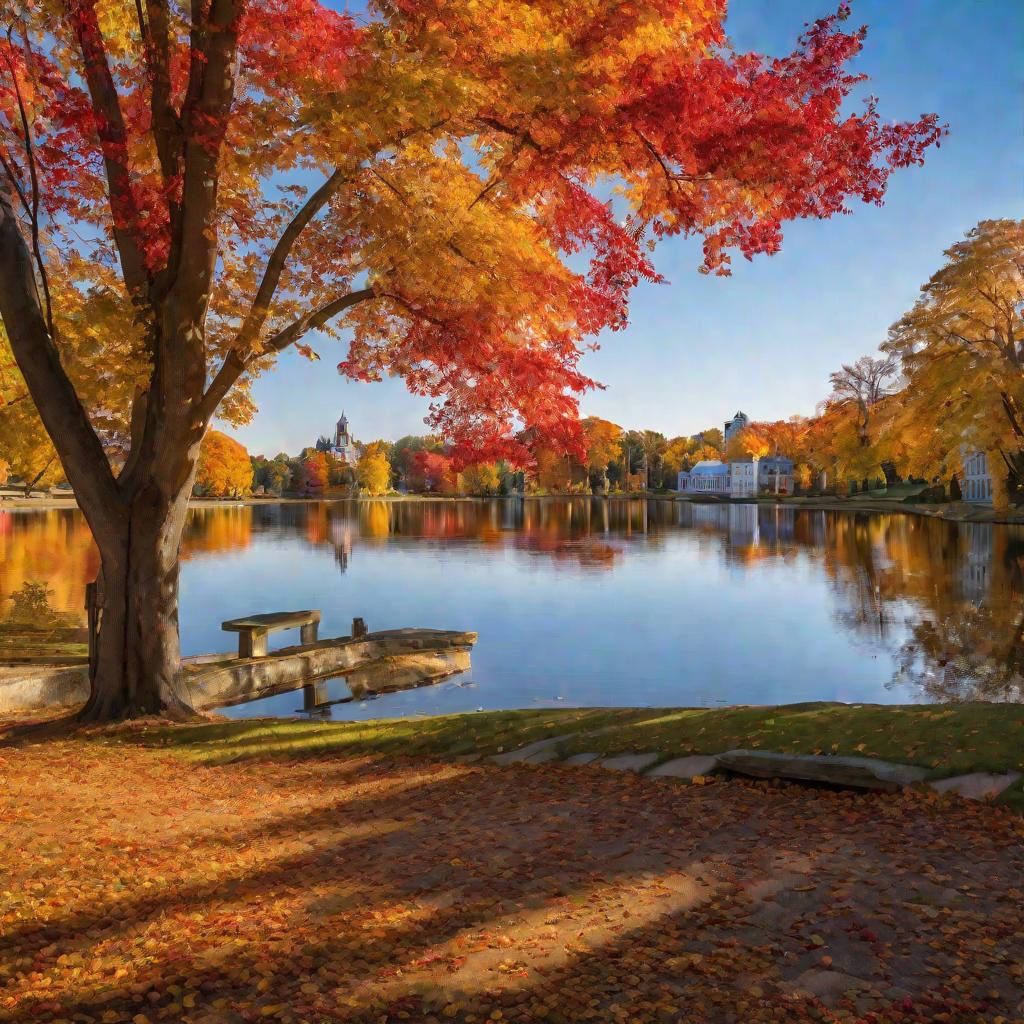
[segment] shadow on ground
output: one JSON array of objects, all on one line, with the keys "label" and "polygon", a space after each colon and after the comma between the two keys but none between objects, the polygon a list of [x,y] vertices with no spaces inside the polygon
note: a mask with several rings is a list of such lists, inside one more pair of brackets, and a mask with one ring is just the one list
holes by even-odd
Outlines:
[{"label": "shadow on ground", "polygon": [[686,786],[593,770],[441,764],[376,755],[190,766],[162,749],[54,738],[0,749],[0,902],[0,1020],[186,1021],[195,1024],[255,1021],[717,1021],[837,1020],[906,1021],[1013,1019],[1022,1010],[1024,824],[1005,810],[913,795],[859,795],[741,782]]}]

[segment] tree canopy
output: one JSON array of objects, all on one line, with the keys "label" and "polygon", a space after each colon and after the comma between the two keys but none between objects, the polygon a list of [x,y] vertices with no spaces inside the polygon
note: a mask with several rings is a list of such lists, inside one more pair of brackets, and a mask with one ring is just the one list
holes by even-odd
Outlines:
[{"label": "tree canopy", "polygon": [[[724,3],[659,2],[633,8],[612,5],[506,3],[482,20],[475,2],[379,2],[365,25],[310,0],[217,0],[198,19],[175,3],[51,2],[24,7],[18,32],[1,45],[0,110],[10,199],[38,246],[49,284],[45,313],[61,346],[68,293],[55,283],[73,277],[80,296],[109,306],[93,324],[122,386],[115,402],[125,423],[135,391],[156,368],[145,330],[102,330],[115,317],[142,322],[160,313],[188,265],[208,299],[204,330],[190,354],[191,371],[207,379],[201,406],[236,421],[250,414],[246,383],[281,351],[311,330],[352,329],[344,373],[366,379],[397,369],[415,390],[436,400],[433,422],[445,435],[482,450],[513,447],[516,424],[533,425],[563,443],[575,437],[575,395],[591,383],[577,367],[584,344],[599,330],[624,326],[632,286],[659,278],[643,243],[679,232],[704,238],[704,271],[727,272],[733,251],[748,256],[778,249],[785,220],[843,212],[852,198],[880,203],[892,168],[916,162],[942,132],[934,115],[901,126],[884,122],[874,105],[847,114],[842,103],[861,78],[847,70],[866,33],[842,27],[846,11],[811,24],[791,55],[772,60],[731,50],[723,32]],[[570,270],[563,257],[586,254],[587,270]],[[607,182],[622,202],[604,201]],[[94,419],[100,407],[83,396]]]}]

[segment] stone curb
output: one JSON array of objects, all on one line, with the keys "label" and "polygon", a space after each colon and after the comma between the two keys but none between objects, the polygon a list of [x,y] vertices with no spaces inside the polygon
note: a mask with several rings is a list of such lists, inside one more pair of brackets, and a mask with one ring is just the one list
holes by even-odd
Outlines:
[{"label": "stone curb", "polygon": [[[725,772],[762,778],[777,778],[800,782],[821,782],[848,788],[889,792],[924,784],[939,793],[953,793],[970,800],[992,800],[1024,776],[1021,772],[1009,771],[1002,773],[977,772],[931,781],[927,781],[928,769],[874,758],[786,754],[768,751],[733,750],[714,755],[694,755],[658,762],[662,755],[656,751],[606,756],[596,752],[582,752],[562,759],[558,749],[560,743],[573,738],[575,734],[565,734],[534,742],[519,749],[489,756],[488,760],[499,765],[519,763],[536,764],[559,763],[566,766],[592,766],[611,771],[629,772],[651,778],[671,778],[687,781]],[[459,761],[470,759],[465,754]]]}]

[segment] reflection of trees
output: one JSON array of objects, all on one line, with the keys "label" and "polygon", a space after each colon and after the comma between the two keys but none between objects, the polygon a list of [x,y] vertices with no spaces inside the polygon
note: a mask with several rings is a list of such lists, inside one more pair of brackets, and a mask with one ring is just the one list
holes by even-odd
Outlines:
[{"label": "reflection of trees", "polygon": [[0,511],[0,615],[8,609],[10,597],[27,583],[42,583],[50,590],[49,601],[54,610],[66,614],[76,622],[84,622],[85,584],[96,577],[99,565],[98,554],[92,542],[90,531],[79,513],[68,510],[49,510],[24,514]]},{"label": "reflection of trees", "polygon": [[824,562],[844,605],[838,617],[845,626],[872,639],[888,644],[893,622],[905,622],[911,633],[898,650],[900,666],[894,681],[912,684],[932,700],[1021,700],[1024,665],[1024,536],[1008,528],[982,524],[956,524],[918,517],[877,515],[828,516],[824,513],[812,513],[822,517]]},{"label": "reflection of trees", "polygon": [[[248,548],[254,536],[300,538],[316,548],[329,548],[344,572],[356,543],[468,544],[490,548],[511,548],[552,564],[589,572],[609,570],[628,555],[631,540],[641,540],[648,551],[681,530],[699,535],[710,556],[744,568],[764,560],[810,559],[821,566],[837,598],[837,621],[875,646],[895,645],[900,667],[896,680],[910,683],[931,699],[1021,700],[1024,671],[1024,531],[985,524],[959,524],[916,516],[808,511],[785,506],[583,498],[426,502],[350,501],[193,509],[185,532],[183,559]],[[53,607],[81,619],[85,583],[95,577],[98,563],[87,526],[78,512],[56,510],[36,513],[0,513],[0,601],[28,582],[44,582],[53,592]]]},{"label": "reflection of trees", "polygon": [[216,508],[194,508],[190,510],[183,538],[181,553],[182,560],[205,554],[212,554],[247,548],[251,542],[253,521],[253,507],[241,505]]},{"label": "reflection of trees", "polygon": [[984,524],[966,524],[961,527],[960,601],[936,601],[935,614],[912,624],[912,636],[900,650],[901,671],[897,677],[917,685],[933,700],[963,700],[1024,701],[1024,536]]}]

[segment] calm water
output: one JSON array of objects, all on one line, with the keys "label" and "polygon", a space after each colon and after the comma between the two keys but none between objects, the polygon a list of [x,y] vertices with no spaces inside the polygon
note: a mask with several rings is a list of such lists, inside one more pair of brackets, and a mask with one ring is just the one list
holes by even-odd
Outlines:
[{"label": "calm water", "polygon": [[[230,650],[236,639],[220,630],[221,620],[249,613],[307,607],[323,609],[321,636],[348,634],[352,616],[363,616],[371,630],[415,625],[478,631],[472,672],[436,686],[335,706],[334,718],[360,718],[522,707],[592,705],[704,705],[822,700],[896,702],[943,699],[1024,699],[1024,531],[1013,527],[948,523],[915,517],[806,511],[791,508],[593,499],[440,503],[371,501],[224,507],[192,510],[184,546],[181,591],[182,646],[185,654]],[[81,616],[85,582],[95,575],[98,561],[79,513],[62,511],[0,511],[0,599],[30,580],[46,580],[55,606]],[[301,707],[301,694],[287,694],[228,710],[231,715],[291,714]],[[272,647],[298,642],[290,631],[272,637]],[[348,693],[340,679],[332,684],[332,697]]]}]

